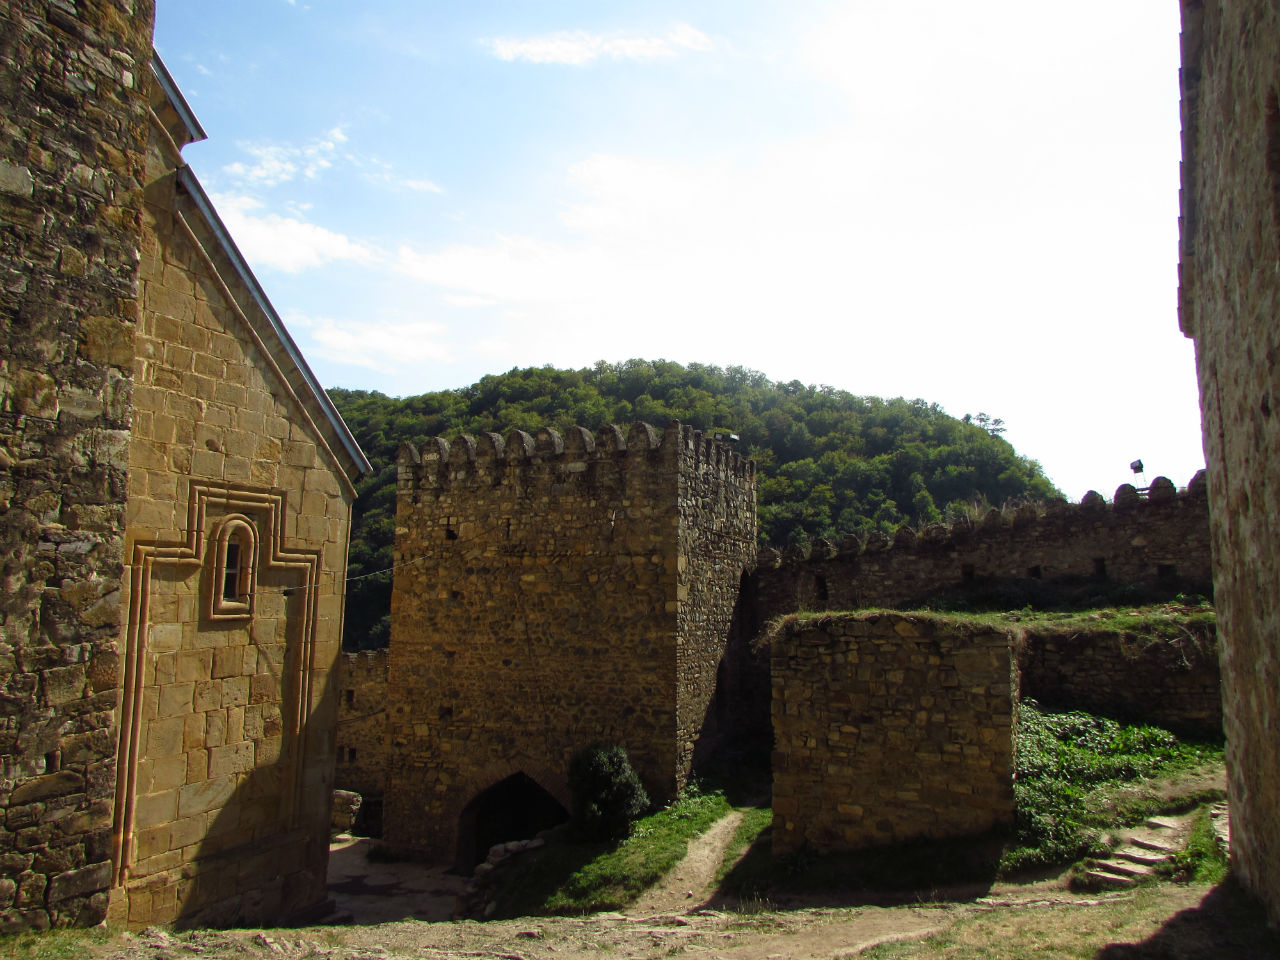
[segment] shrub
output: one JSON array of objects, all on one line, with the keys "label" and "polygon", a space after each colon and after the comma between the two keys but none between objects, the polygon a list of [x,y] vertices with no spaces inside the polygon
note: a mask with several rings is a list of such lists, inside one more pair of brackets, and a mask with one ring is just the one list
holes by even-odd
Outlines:
[{"label": "shrub", "polygon": [[648,809],[650,800],[630,762],[624,748],[618,745],[606,746],[595,744],[578,751],[570,760],[568,778],[572,807],[571,819],[575,828],[587,838],[596,840],[621,839],[630,835],[633,821]]}]

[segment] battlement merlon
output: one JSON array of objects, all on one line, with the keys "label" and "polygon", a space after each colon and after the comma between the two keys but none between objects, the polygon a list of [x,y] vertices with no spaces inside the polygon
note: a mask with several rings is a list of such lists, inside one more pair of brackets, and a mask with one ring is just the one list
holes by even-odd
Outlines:
[{"label": "battlement merlon", "polygon": [[401,493],[447,486],[455,482],[471,482],[482,477],[499,483],[504,475],[518,474],[557,477],[586,472],[591,464],[612,463],[633,470],[661,464],[663,469],[689,470],[699,475],[713,475],[755,488],[756,462],[740,455],[731,444],[718,440],[674,419],[661,434],[650,424],[637,421],[626,428],[610,423],[594,433],[580,426],[571,427],[563,437],[554,429],[542,428],[533,436],[523,430],[513,430],[504,435],[486,432],[477,437],[463,435],[451,441],[436,436],[419,449],[408,443],[401,445],[398,462],[398,488]]},{"label": "battlement merlon", "polygon": [[891,537],[882,533],[873,533],[864,538],[851,534],[836,542],[824,538],[809,544],[794,544],[783,551],[767,548],[761,552],[760,561],[765,568],[773,568],[783,563],[801,563],[854,558],[860,555],[892,550],[899,551],[921,548],[944,551],[964,543],[976,536],[1000,536],[1007,532],[1045,522],[1070,523],[1074,517],[1084,522],[1105,513],[1124,514],[1132,511],[1159,510],[1175,504],[1204,507],[1207,501],[1207,473],[1200,469],[1184,489],[1179,490],[1171,480],[1162,476],[1155,477],[1144,496],[1131,484],[1119,486],[1111,503],[1095,491],[1089,490],[1077,505],[1057,499],[1041,506],[1025,504],[1012,511],[990,510],[977,522],[965,519],[949,524],[932,524],[919,531],[903,526]]}]

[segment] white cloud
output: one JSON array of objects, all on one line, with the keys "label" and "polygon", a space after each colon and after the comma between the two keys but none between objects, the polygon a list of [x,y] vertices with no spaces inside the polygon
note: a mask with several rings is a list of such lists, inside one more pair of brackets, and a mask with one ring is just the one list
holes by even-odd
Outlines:
[{"label": "white cloud", "polygon": [[367,245],[308,221],[272,213],[260,214],[261,202],[243,195],[214,194],[211,198],[237,245],[248,260],[255,267],[264,266],[294,274],[338,259],[370,264],[378,259],[378,253]]},{"label": "white cloud", "polygon": [[442,325],[416,318],[381,316],[373,320],[341,320],[325,316],[310,317],[299,313],[289,313],[285,319],[290,331],[305,332],[307,353],[335,364],[355,366],[388,374],[404,374],[416,365],[450,363],[455,358],[444,342],[446,330]]},{"label": "white cloud", "polygon": [[408,189],[419,192],[427,192],[440,194],[444,193],[444,189],[432,181],[427,179],[404,179],[397,181],[400,185]]},{"label": "white cloud", "polygon": [[253,159],[248,162],[237,161],[223,167],[224,173],[243,182],[262,187],[273,187],[292,180],[300,174],[308,179],[317,179],[323,170],[332,168],[338,145],[347,142],[348,138],[340,127],[334,127],[323,136],[314,139],[300,146],[288,144],[256,144],[242,141],[236,145]]},{"label": "white cloud", "polygon": [[649,36],[622,33],[594,34],[583,31],[560,31],[535,37],[519,38],[509,37],[487,38],[481,41],[499,59],[510,62],[519,61],[542,64],[582,65],[601,58],[640,61],[670,58],[684,51],[705,51],[712,48],[712,42],[705,34],[688,24],[678,22],[665,36]]}]

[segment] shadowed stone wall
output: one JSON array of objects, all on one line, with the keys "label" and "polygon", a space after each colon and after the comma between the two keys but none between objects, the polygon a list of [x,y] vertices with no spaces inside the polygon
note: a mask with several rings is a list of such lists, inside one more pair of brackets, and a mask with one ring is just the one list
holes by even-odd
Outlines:
[{"label": "shadowed stone wall", "polygon": [[782,629],[772,648],[773,722],[775,737],[773,801],[773,851],[781,855],[806,846],[817,852],[849,851],[912,839],[964,836],[1013,823],[1013,739],[1018,680],[1010,635],[990,630],[970,631],[933,618],[879,613],[825,616],[801,620]]},{"label": "shadowed stone wall", "polygon": [[1185,736],[1215,739],[1223,736],[1223,701],[1216,635],[1189,634],[1175,639],[1136,638],[1113,632],[1074,629],[1065,633],[1031,630],[1023,637],[1021,658],[1022,694],[1038,701],[1047,709],[1082,710],[1126,721],[1157,725]]},{"label": "shadowed stone wall", "polygon": [[1273,921],[1280,922],[1280,612],[1280,529],[1276,528],[1280,495],[1280,8],[1276,4],[1227,0],[1183,0],[1183,161],[1180,281],[1182,332],[1195,339],[1205,452],[1209,466],[1216,604],[1221,645],[1232,827],[1232,865],[1246,886],[1263,900]]},{"label": "shadowed stone wall", "polygon": [[341,654],[334,681],[338,702],[337,754],[334,783],[337,788],[359,792],[365,800],[366,808],[370,801],[380,799],[384,794],[388,768],[387,719],[387,686],[388,650],[381,649]]},{"label": "shadowed stone wall", "polygon": [[523,775],[567,808],[566,769],[571,753],[596,741],[623,744],[654,799],[669,800],[689,776],[698,739],[708,733],[718,669],[733,628],[735,603],[743,572],[755,561],[755,465],[675,421],[660,435],[648,424],[603,428],[597,436],[576,427],[564,438],[544,428],[535,439],[521,432],[433,442],[420,452],[408,448],[401,457],[389,675],[390,768],[384,810],[384,837],[446,861],[456,858],[459,818],[468,802],[495,784]]},{"label": "shadowed stone wall", "polygon": [[118,647],[134,328],[138,317],[139,225],[153,8],[150,0],[117,0],[72,4],[10,0],[0,8],[0,348],[0,555],[4,577],[0,597],[0,930],[97,923],[105,915],[110,878],[112,798],[115,784],[113,713],[121,684]]}]

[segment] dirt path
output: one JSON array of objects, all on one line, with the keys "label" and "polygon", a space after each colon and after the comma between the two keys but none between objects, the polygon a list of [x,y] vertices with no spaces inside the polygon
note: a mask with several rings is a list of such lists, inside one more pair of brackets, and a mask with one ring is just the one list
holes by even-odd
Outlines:
[{"label": "dirt path", "polygon": [[701,910],[688,915],[640,918],[617,914],[480,923],[396,922],[377,925],[266,930],[198,931],[178,935],[152,929],[137,935],[117,934],[93,947],[94,960],[385,960],[451,960],[463,957],[484,960],[660,960],[664,958],[747,960],[852,960],[874,945],[898,941],[892,956],[924,958],[952,956],[957,948],[967,956],[1096,956],[1112,960],[1257,960],[1277,956],[1276,941],[1261,922],[1211,905],[1224,895],[1212,887],[1163,884],[1141,891],[1083,897],[1062,892],[1053,897],[982,899],[965,903],[779,911],[747,915]]},{"label": "dirt path", "polygon": [[686,858],[625,914],[610,913],[578,918],[534,918],[497,922],[442,922],[462,881],[456,877],[418,865],[368,863],[363,841],[339,841],[333,855],[329,887],[345,924],[291,929],[171,932],[152,928],[140,934],[115,933],[91,945],[92,960],[320,960],[589,960],[658,960],[679,956],[693,960],[808,960],[812,958],[851,960],[873,946],[895,941],[892,956],[918,958],[950,955],[950,946],[984,950],[998,944],[1015,957],[1060,948],[1053,956],[1096,956],[1114,960],[1244,960],[1280,956],[1276,941],[1227,888],[1156,883],[1134,890],[1088,895],[1072,894],[1061,877],[1030,884],[1001,884],[960,895],[952,902],[841,906],[800,905],[747,914],[707,909],[715,876],[742,814],[726,816],[692,844]]},{"label": "dirt path", "polygon": [[652,917],[662,915],[687,913],[705,903],[711,892],[710,888],[723,861],[725,853],[743,816],[741,812],[733,810],[691,843],[684,859],[624,913],[630,917]]}]

